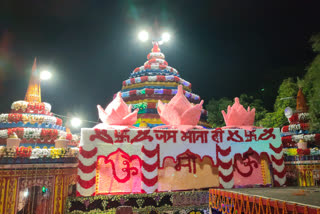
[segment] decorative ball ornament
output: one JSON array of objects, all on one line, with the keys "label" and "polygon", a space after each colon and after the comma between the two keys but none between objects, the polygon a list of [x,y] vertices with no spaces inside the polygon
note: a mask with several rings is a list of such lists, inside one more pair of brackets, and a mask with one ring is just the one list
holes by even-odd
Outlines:
[{"label": "decorative ball ornament", "polygon": [[286,108],[285,108],[284,112],[285,116],[289,119],[293,114],[293,112],[292,108],[288,107]]}]

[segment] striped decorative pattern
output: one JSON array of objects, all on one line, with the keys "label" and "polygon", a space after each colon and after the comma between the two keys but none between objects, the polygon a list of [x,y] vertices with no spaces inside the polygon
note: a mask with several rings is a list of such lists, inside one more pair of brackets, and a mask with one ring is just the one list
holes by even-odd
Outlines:
[{"label": "striped decorative pattern", "polygon": [[158,183],[158,175],[159,155],[160,149],[158,144],[154,142],[149,142],[151,143],[145,144],[142,148],[142,169],[141,167],[142,173],[142,191],[146,193],[152,193],[157,191]]},{"label": "striped decorative pattern", "polygon": [[91,196],[95,194],[96,186],[96,171],[98,148],[89,144],[87,144],[83,146],[80,146],[79,155],[78,175],[77,192],[77,196]]},{"label": "striped decorative pattern", "polygon": [[272,164],[274,179],[274,185],[277,186],[281,186],[285,184],[286,180],[285,168],[282,149],[283,149],[282,145],[278,146],[280,147],[274,147],[271,143],[270,145],[270,149],[275,153],[271,155],[271,158]]}]

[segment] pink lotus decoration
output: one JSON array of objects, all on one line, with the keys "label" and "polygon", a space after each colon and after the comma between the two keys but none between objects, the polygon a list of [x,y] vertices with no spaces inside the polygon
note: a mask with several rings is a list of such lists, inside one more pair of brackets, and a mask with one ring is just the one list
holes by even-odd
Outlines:
[{"label": "pink lotus decoration", "polygon": [[184,131],[194,128],[203,128],[200,126],[196,126],[199,121],[201,113],[203,101],[198,104],[194,105],[190,103],[184,95],[182,85],[179,85],[177,94],[174,96],[168,104],[163,104],[159,99],[157,109],[160,116],[162,122],[166,124],[165,126],[161,126],[155,127],[155,129],[164,128],[175,128]]},{"label": "pink lotus decoration", "polygon": [[99,105],[97,106],[99,114],[100,119],[103,123],[97,125],[93,128],[98,128],[102,129],[113,128],[121,129],[126,128],[130,128],[128,127],[134,128],[133,125],[136,122],[139,109],[135,109],[135,111],[131,113],[131,105],[128,106],[123,100],[121,96],[121,93],[119,92],[114,100],[107,106],[105,110]]},{"label": "pink lotus decoration", "polygon": [[223,128],[243,128],[248,130],[252,130],[254,128],[253,124],[254,124],[255,113],[255,109],[254,107],[251,111],[249,106],[247,110],[239,103],[239,98],[235,98],[235,103],[231,106],[233,107],[228,106],[227,115],[223,109],[222,112],[226,125],[227,126]]}]

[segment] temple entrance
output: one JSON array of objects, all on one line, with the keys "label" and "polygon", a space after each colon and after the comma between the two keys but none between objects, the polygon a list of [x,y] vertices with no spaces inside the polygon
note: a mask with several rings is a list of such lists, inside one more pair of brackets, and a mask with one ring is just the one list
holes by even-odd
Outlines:
[{"label": "temple entrance", "polygon": [[44,187],[36,186],[32,186],[32,187],[24,189],[19,192],[18,213],[19,214],[35,214],[50,213],[50,200],[51,198],[49,190]]}]

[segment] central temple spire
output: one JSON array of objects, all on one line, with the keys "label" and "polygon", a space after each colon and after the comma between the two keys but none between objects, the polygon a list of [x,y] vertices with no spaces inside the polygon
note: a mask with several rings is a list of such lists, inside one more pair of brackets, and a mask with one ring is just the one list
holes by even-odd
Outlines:
[{"label": "central temple spire", "polygon": [[41,93],[40,80],[39,75],[37,71],[36,58],[34,59],[34,63],[32,67],[32,72],[30,78],[28,88],[25,97],[25,101],[29,102],[40,103],[41,101]]}]

